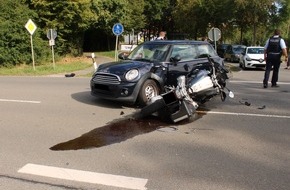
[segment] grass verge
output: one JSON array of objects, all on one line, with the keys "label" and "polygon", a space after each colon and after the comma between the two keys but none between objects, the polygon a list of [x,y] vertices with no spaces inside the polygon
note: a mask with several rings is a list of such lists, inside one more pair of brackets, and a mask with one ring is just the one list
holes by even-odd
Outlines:
[{"label": "grass verge", "polygon": [[80,70],[87,68],[92,65],[91,62],[87,62],[79,60],[75,60],[77,61],[71,61],[68,63],[64,62],[56,63],[54,68],[52,64],[35,65],[35,71],[32,66],[33,65],[19,65],[11,68],[1,67],[0,70],[0,75],[6,75],[25,76],[44,75],[54,74],[61,73],[70,72]]},{"label": "grass verge", "polygon": [[[62,73],[68,73],[92,67],[92,60],[91,58],[87,56],[77,57],[72,57],[68,56],[56,61],[55,66],[56,67],[53,67],[53,63],[44,63],[40,65],[35,64],[35,71],[33,68],[32,64],[28,65],[19,65],[12,67],[0,67],[0,76],[37,76],[50,75]],[[105,56],[109,57],[114,58],[114,51],[111,51],[107,52],[100,52],[96,53],[96,56]]]}]

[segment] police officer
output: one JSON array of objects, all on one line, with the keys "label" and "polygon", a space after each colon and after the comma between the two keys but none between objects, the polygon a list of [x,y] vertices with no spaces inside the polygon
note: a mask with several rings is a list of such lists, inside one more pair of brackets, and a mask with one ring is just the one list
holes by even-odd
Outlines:
[{"label": "police officer", "polygon": [[284,41],[280,35],[280,30],[275,28],[274,35],[268,39],[265,45],[264,50],[264,58],[266,61],[266,68],[264,76],[263,85],[264,89],[268,87],[268,83],[270,72],[273,66],[272,81],[271,79],[272,87],[280,87],[277,85],[279,70],[281,62],[281,57],[283,53],[287,62],[288,58],[285,41]]}]

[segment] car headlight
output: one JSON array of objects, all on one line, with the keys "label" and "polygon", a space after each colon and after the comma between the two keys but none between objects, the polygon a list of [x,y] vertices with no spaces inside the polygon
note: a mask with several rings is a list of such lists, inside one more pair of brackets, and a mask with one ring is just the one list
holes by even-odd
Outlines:
[{"label": "car headlight", "polygon": [[137,78],[139,74],[139,73],[138,69],[132,69],[130,70],[126,73],[125,78],[126,80],[131,81]]},{"label": "car headlight", "polygon": [[246,59],[247,61],[251,61],[251,58],[247,57]]}]

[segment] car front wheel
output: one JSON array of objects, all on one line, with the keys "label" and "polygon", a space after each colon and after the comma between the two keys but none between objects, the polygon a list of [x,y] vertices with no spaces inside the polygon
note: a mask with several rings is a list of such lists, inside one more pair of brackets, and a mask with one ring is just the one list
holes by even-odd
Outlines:
[{"label": "car front wheel", "polygon": [[141,106],[143,106],[147,105],[147,103],[151,98],[156,96],[160,94],[160,90],[158,86],[155,81],[154,81],[150,79],[145,81],[139,93],[138,97],[138,101]]}]

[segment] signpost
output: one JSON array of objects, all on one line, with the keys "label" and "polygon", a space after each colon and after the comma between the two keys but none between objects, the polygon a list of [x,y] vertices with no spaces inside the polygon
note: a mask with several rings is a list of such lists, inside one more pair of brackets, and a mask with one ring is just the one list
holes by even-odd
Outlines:
[{"label": "signpost", "polygon": [[57,33],[56,30],[52,29],[49,29],[47,33],[47,37],[49,40],[49,44],[51,47],[52,51],[53,67],[55,70],[55,65],[54,52],[55,38],[57,37]]},{"label": "signpost", "polygon": [[115,36],[116,34],[116,38],[115,53],[115,61],[117,61],[117,54],[118,40],[118,36],[122,34],[124,30],[124,28],[122,24],[121,23],[117,23],[113,26],[112,30],[114,34]]},{"label": "signpost", "polygon": [[214,28],[215,27],[211,28],[211,29],[208,33],[208,38],[213,41],[214,41],[215,45],[215,50],[217,46],[216,47],[216,43],[221,37],[221,32],[218,28]]},{"label": "signpost", "polygon": [[32,56],[33,66],[34,71],[35,69],[35,65],[34,56],[33,43],[33,39],[32,37],[34,33],[37,28],[37,27],[31,19],[29,19],[25,26],[25,27],[28,31],[30,33],[31,43],[31,50]]}]

